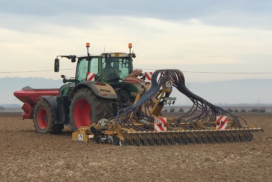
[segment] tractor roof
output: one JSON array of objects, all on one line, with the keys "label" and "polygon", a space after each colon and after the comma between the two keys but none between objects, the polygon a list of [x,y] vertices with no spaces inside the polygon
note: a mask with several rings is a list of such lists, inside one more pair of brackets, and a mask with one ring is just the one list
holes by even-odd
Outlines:
[{"label": "tractor roof", "polygon": [[[96,54],[90,54],[90,57],[106,57],[106,55],[110,55],[112,57],[130,57],[130,55],[126,53],[120,52],[114,52],[110,53],[103,53],[99,55],[100,54],[94,55]],[[80,56],[76,56],[79,58],[84,58],[89,56],[87,55],[84,55]]]}]

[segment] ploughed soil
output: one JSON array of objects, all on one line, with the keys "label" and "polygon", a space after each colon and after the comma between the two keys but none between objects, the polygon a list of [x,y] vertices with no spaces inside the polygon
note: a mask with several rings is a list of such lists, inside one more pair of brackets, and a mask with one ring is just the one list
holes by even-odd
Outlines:
[{"label": "ploughed soil", "polygon": [[68,126],[62,135],[38,134],[34,129],[32,120],[22,120],[20,116],[13,115],[0,115],[0,181],[106,181],[205,181],[209,182],[228,181],[272,181],[272,115],[244,115],[243,117],[250,123],[261,127],[265,130],[263,140],[243,143],[181,145],[169,146],[143,146],[139,147],[127,146],[122,147],[104,144],[86,143],[73,142],[71,139],[71,133]]}]

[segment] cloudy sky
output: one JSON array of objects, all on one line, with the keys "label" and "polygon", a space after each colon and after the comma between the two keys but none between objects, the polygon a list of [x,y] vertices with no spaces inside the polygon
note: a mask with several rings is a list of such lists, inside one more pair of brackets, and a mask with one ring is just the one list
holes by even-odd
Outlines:
[{"label": "cloudy sky", "polygon": [[[272,44],[272,1],[264,0],[260,1],[252,0],[219,1],[215,0],[175,0],[170,1],[148,0],[127,1],[123,0],[101,0],[97,1],[87,0],[48,0],[44,1],[24,0],[17,1],[13,0],[0,0],[0,49],[1,63],[0,72],[6,72],[10,71],[16,73],[0,73],[0,78],[7,77],[39,77],[60,79],[60,75],[64,74],[68,77],[74,77],[74,70],[62,70],[58,73],[53,73],[53,64],[57,55],[66,54],[82,55],[86,54],[85,42],[90,42],[90,53],[95,54],[112,51],[128,52],[127,44],[131,42],[137,57],[134,61],[134,68],[141,68],[152,71],[152,69],[171,68],[179,69],[184,72],[187,82],[205,82],[225,80],[257,78],[272,78],[272,74],[214,74],[190,73],[185,71],[220,72],[272,72],[272,54],[271,50]],[[61,69],[76,68],[74,64],[64,58],[61,62]],[[52,70],[48,72],[41,72],[19,73],[21,71],[38,71],[41,70]]]}]

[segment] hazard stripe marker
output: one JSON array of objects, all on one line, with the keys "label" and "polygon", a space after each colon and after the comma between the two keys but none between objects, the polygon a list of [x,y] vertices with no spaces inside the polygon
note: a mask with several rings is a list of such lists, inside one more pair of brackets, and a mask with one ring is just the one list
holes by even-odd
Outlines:
[{"label": "hazard stripe marker", "polygon": [[154,121],[154,131],[157,132],[163,132],[167,131],[167,123],[166,118],[158,117],[159,118],[155,118]]},{"label": "hazard stripe marker", "polygon": [[153,74],[153,72],[146,72],[145,75],[146,79],[150,81]]},{"label": "hazard stripe marker", "polygon": [[89,72],[87,72],[86,82],[87,81],[96,81],[94,80],[95,76],[95,73]]},{"label": "hazard stripe marker", "polygon": [[228,129],[227,122],[228,121],[228,117],[226,116],[217,116],[216,123],[216,129],[219,130],[224,130]]}]

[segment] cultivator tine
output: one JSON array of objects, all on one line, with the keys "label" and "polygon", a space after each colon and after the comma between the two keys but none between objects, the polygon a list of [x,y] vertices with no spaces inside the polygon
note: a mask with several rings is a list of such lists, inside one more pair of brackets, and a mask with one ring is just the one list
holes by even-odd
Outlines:
[{"label": "cultivator tine", "polygon": [[141,140],[139,133],[137,133],[134,135],[134,139],[135,137],[138,145],[139,146],[141,146],[142,145]]},{"label": "cultivator tine", "polygon": [[208,143],[212,143],[213,144],[214,143],[213,136],[212,137],[211,132],[207,131],[205,131],[206,136],[208,141]]},{"label": "cultivator tine", "polygon": [[220,137],[217,131],[213,131],[213,133],[212,133],[216,142],[217,143],[221,143]]},{"label": "cultivator tine", "polygon": [[146,135],[148,140],[149,145],[153,146],[156,144],[154,142],[155,140],[152,134],[151,133],[147,133]]},{"label": "cultivator tine", "polygon": [[228,142],[234,143],[233,142],[233,137],[230,131],[225,131],[226,137]]},{"label": "cultivator tine", "polygon": [[248,142],[252,141],[253,137],[253,136],[250,130],[247,130],[246,133],[247,137],[247,141],[250,141]]},{"label": "cultivator tine", "polygon": [[186,139],[184,137],[184,132],[180,133],[182,132],[177,132],[176,136],[177,136],[178,145],[179,144],[183,145],[181,144],[187,144]]},{"label": "cultivator tine", "polygon": [[142,145],[148,146],[149,145],[148,138],[146,133],[142,133],[141,135]]},{"label": "cultivator tine", "polygon": [[200,144],[201,142],[201,141],[200,137],[199,137],[197,132],[193,130],[191,134],[193,140],[195,144]]},{"label": "cultivator tine", "polygon": [[135,146],[141,146],[140,139],[138,137],[137,133],[131,133],[130,135],[132,140],[132,144]]},{"label": "cultivator tine", "polygon": [[167,138],[166,137],[166,133],[164,132],[158,132],[157,134],[161,141],[161,145],[168,145]]},{"label": "cultivator tine", "polygon": [[245,142],[245,139],[243,135],[243,131],[239,130],[238,129],[238,133],[240,141],[241,142]]},{"label": "cultivator tine", "polygon": [[171,133],[168,133],[168,143],[172,145],[176,145],[177,144],[174,133],[173,132],[169,132]]},{"label": "cultivator tine", "polygon": [[156,133],[152,133],[151,136],[152,136],[154,145],[161,145],[161,143],[160,139],[157,135]]},{"label": "cultivator tine", "polygon": [[208,144],[209,142],[207,134],[205,131],[201,131],[201,134],[202,140],[204,144]]},{"label": "cultivator tine", "polygon": [[248,142],[250,140],[249,136],[247,132],[247,130],[244,130],[242,131],[245,142]]},{"label": "cultivator tine", "polygon": [[187,131],[183,132],[183,133],[185,144],[189,144],[193,142],[192,141],[190,137],[188,132]]},{"label": "cultivator tine", "polygon": [[227,143],[227,141],[224,131],[218,131],[220,138],[221,142],[223,143]]},{"label": "cultivator tine", "polygon": [[182,142],[180,140],[179,134],[180,133],[176,132],[172,134],[173,136],[174,145],[182,144]]},{"label": "cultivator tine", "polygon": [[186,133],[189,138],[190,143],[196,144],[197,143],[196,138],[194,134],[195,133],[189,132]]}]

